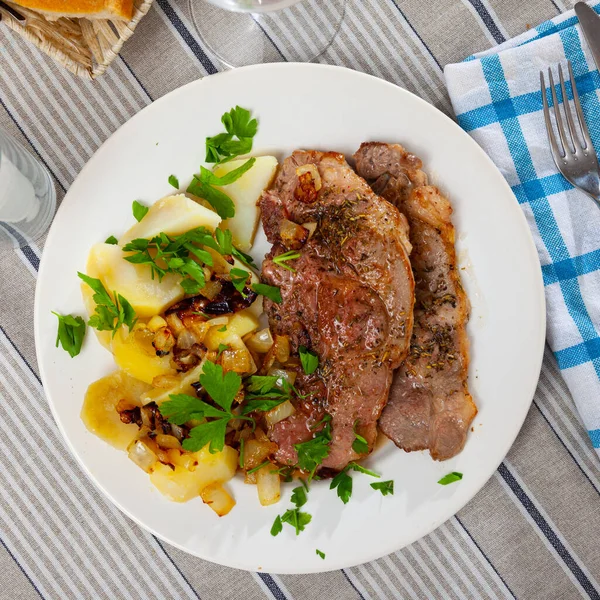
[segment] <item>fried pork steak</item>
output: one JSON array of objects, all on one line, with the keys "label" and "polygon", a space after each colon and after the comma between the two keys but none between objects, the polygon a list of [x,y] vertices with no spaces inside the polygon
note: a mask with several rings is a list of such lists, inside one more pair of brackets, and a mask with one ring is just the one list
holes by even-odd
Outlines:
[{"label": "fried pork steak", "polygon": [[[265,283],[280,287],[283,301],[279,304],[265,298],[264,308],[274,333],[289,335],[293,350],[303,346],[319,354],[320,366],[315,375],[298,377],[296,385],[305,398],[297,402],[295,415],[271,427],[268,436],[280,446],[276,458],[283,464],[296,464],[297,454],[294,445],[311,439],[315,432],[311,429],[327,412],[332,416],[332,439],[329,454],[321,466],[326,469],[339,470],[359,456],[352,449],[356,431],[366,439],[371,451],[377,435],[377,422],[388,397],[393,370],[399,367],[408,352],[412,329],[414,285],[408,254],[410,250],[406,220],[395,207],[375,194],[363,179],[352,170],[340,153],[297,150],[286,159],[272,188],[261,199],[262,221],[267,236],[273,247],[263,263],[262,278]],[[292,249],[301,256],[286,263],[293,271],[284,268],[272,259]]]},{"label": "fried pork steak", "polygon": [[469,427],[478,411],[466,386],[469,357],[466,329],[470,307],[460,282],[454,245],[455,235],[450,218],[452,210],[449,202],[436,187],[429,185],[420,160],[399,145],[364,143],[354,156],[358,173],[370,183],[373,190],[395,205],[406,217],[410,226],[411,260],[415,283],[414,326],[409,354],[402,366],[396,371],[387,404],[380,418],[379,425],[384,434],[406,451],[428,449],[435,460],[445,460],[457,454],[463,448]]}]

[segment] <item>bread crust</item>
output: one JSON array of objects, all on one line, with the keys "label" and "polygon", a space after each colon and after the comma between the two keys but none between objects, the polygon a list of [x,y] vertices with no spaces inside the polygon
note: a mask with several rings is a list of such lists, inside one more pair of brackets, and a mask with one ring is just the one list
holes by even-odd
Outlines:
[{"label": "bread crust", "polygon": [[130,21],[133,15],[133,0],[13,0],[16,4],[43,14],[50,20],[56,20],[62,17],[98,19],[121,20]]}]

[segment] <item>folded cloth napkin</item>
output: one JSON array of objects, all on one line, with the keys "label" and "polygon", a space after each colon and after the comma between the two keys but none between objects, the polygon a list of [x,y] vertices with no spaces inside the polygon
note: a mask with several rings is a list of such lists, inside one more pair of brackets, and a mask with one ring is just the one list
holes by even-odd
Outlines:
[{"label": "folded cloth napkin", "polygon": [[[448,65],[445,69],[447,87],[459,123],[491,157],[510,185],[525,214],[533,235],[541,262],[547,302],[547,340],[554,354],[596,451],[600,453],[600,209],[594,201],[568,183],[558,172],[551,156],[543,119],[539,72],[551,66],[571,60],[583,109],[596,151],[600,156],[600,77],[586,43],[574,12],[570,11],[495,48],[470,57],[460,64]],[[600,14],[600,2],[593,2],[592,7]],[[506,241],[510,244],[511,232],[506,231]]]}]

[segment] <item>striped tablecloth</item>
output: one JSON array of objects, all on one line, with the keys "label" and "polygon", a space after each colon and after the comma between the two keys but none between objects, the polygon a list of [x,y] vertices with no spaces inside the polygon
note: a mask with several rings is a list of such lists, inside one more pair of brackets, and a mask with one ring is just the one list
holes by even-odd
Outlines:
[{"label": "striped tablecloth", "polygon": [[[98,494],[69,454],[55,427],[39,380],[33,338],[33,297],[43,242],[0,256],[0,599],[52,598],[207,599],[258,599],[493,598],[543,599],[600,598],[600,466],[550,353],[546,357],[534,403],[516,443],[494,476],[472,502],[435,532],[403,550],[363,566],[320,575],[282,576],[238,571],[202,561],[166,545],[136,526]],[[116,128],[153,100],[190,81],[219,70],[193,32],[185,0],[158,0],[107,74],[95,83],[78,80],[0,25],[0,125],[30,149],[49,167],[61,199],[79,171],[95,150]],[[508,39],[572,6],[565,0],[350,0],[341,33],[322,61],[365,71],[403,86],[450,113],[441,67]]]}]

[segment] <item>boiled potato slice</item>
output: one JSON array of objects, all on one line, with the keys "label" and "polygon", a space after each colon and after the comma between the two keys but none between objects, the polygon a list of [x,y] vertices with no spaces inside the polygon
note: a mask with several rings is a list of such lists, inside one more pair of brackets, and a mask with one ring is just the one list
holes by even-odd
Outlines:
[{"label": "boiled potato slice", "polygon": [[170,365],[170,355],[159,357],[151,344],[155,334],[144,328],[127,333],[122,328],[113,339],[112,347],[115,361],[122,370],[141,381],[150,384],[156,376],[177,373]]},{"label": "boiled potato slice", "polygon": [[255,331],[259,325],[259,321],[252,310],[252,306],[236,313],[230,318],[225,331],[219,331],[224,327],[220,326],[215,326],[210,329],[206,335],[203,342],[206,347],[210,350],[218,350],[220,344],[235,347],[240,347],[237,344],[238,340],[248,333]]},{"label": "boiled potato slice", "polygon": [[156,465],[150,476],[151,481],[158,489],[164,495],[170,500],[178,502],[185,502],[199,495],[206,486],[216,483],[222,483],[231,479],[235,474],[238,462],[238,451],[226,445],[222,452],[211,454],[207,446],[194,454],[199,464],[193,472],[180,466],[171,467],[160,463]]},{"label": "boiled potato slice", "polygon": [[[268,188],[276,173],[278,162],[276,158],[272,156],[257,157],[254,165],[236,181],[229,185],[218,188],[231,198],[235,206],[235,215],[220,226],[230,230],[232,234],[234,245],[245,252],[252,247],[259,219],[259,210],[257,203],[263,191]],[[215,167],[214,174],[220,177],[244,164],[248,159],[241,159],[231,161]]]},{"label": "boiled potato slice", "polygon": [[219,516],[223,516],[229,513],[235,505],[235,501],[220,483],[216,483],[208,486],[203,489],[200,494],[204,503],[210,506],[211,509]]},{"label": "boiled potato slice", "polygon": [[149,208],[148,212],[141,221],[137,223],[126,232],[118,242],[122,246],[136,238],[150,239],[163,232],[171,236],[176,236],[198,227],[203,226],[212,231],[220,224],[221,218],[213,211],[190,199],[181,193],[161,199]]},{"label": "boiled potato slice", "polygon": [[171,273],[166,274],[160,282],[157,276],[152,280],[150,267],[146,265],[139,265],[130,263],[123,259],[125,255],[120,246],[101,243],[93,245],[89,255],[87,269],[88,274],[94,272],[110,293],[116,291],[128,300],[139,317],[148,318],[161,313],[168,307],[180,300],[184,297],[184,291],[180,284],[182,277]]},{"label": "boiled potato slice", "polygon": [[154,388],[143,394],[140,399],[143,405],[154,402],[158,405],[169,399],[169,396],[173,394],[185,394],[195,396],[196,392],[191,383],[199,382],[199,377],[202,371],[204,360],[193,369],[186,373],[181,374],[178,385],[172,388],[167,389],[161,388]]},{"label": "boiled potato slice", "polygon": [[116,409],[118,402],[123,400],[135,406],[140,406],[139,396],[148,391],[150,386],[133,378],[123,371],[115,371],[115,372],[91,384],[87,389],[81,413],[81,418],[88,430],[118,449],[125,450],[138,434],[138,427],[134,424],[123,424]]}]

